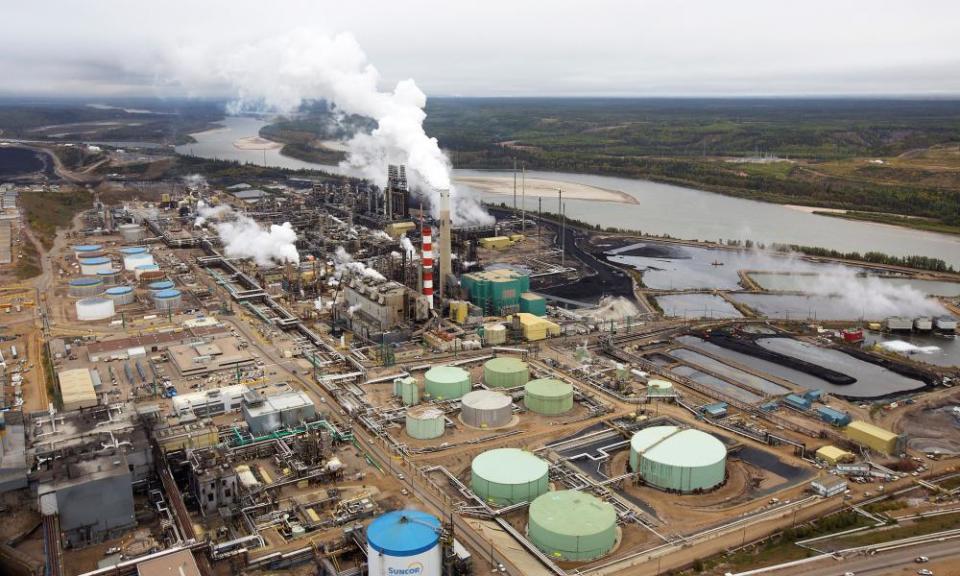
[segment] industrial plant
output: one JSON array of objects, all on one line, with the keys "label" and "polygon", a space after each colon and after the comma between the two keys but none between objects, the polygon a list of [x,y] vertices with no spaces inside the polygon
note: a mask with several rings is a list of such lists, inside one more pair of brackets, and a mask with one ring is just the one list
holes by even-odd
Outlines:
[{"label": "industrial plant", "polygon": [[[0,555],[6,574],[184,574],[455,575],[644,574],[689,569],[697,559],[748,553],[786,529],[852,513],[877,522],[878,512],[858,507],[903,492],[926,511],[958,500],[948,468],[960,445],[923,423],[953,403],[957,366],[898,351],[907,338],[934,338],[953,343],[954,315],[847,319],[779,318],[761,298],[797,295],[768,285],[793,282],[786,273],[723,265],[739,248],[639,237],[585,228],[560,215],[486,203],[481,220],[463,215],[464,190],[417,188],[407,165],[384,165],[385,184],[339,176],[203,180],[170,182],[154,199],[94,204],[50,251],[49,287],[28,302],[22,295],[5,307],[13,317],[40,330],[37,337],[2,342],[5,403],[0,481],[6,506],[18,511]],[[674,312],[681,299],[709,297],[734,311],[728,314]],[[736,282],[736,288],[703,287],[710,275]],[[956,301],[942,296],[937,305],[956,312]],[[701,266],[689,275],[669,266]]]}]

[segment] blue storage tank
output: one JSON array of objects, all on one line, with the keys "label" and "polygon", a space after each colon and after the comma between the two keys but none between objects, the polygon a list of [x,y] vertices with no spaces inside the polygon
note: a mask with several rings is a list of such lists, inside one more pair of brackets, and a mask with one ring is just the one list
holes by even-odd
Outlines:
[{"label": "blue storage tank", "polygon": [[811,401],[795,394],[789,394],[783,399],[783,403],[798,410],[805,411],[809,410],[812,405]]},{"label": "blue storage tank", "polygon": [[152,291],[161,291],[170,289],[175,287],[174,282],[169,280],[160,280],[148,284],[148,289]]},{"label": "blue storage tank", "polygon": [[149,250],[145,247],[136,246],[134,247],[124,247],[120,249],[120,252],[125,255],[129,255],[142,254],[147,252]]},{"label": "blue storage tank", "polygon": [[[440,546],[441,524],[437,518],[427,513],[415,510],[399,510],[382,515],[372,521],[366,531],[369,574],[407,574],[419,576],[439,576],[441,572],[441,553]],[[411,567],[415,567],[416,572],[411,571]]]},{"label": "blue storage tank", "polygon": [[849,414],[826,406],[820,406],[816,410],[821,420],[838,427],[843,427],[847,425],[851,422],[851,418]]}]

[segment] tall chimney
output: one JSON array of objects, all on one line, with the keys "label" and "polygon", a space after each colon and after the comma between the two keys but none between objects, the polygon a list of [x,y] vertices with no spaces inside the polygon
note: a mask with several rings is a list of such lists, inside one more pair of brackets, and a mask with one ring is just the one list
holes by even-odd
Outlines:
[{"label": "tall chimney", "polygon": [[430,309],[434,308],[433,289],[433,264],[432,241],[432,232],[430,226],[422,226],[422,249],[423,253],[421,261],[422,269],[422,294],[427,297]]},{"label": "tall chimney", "polygon": [[450,209],[450,194],[448,189],[444,189],[440,191],[440,257],[439,279],[440,285],[440,297],[442,301],[444,296],[445,286],[448,276],[452,273],[451,258],[451,232]]}]

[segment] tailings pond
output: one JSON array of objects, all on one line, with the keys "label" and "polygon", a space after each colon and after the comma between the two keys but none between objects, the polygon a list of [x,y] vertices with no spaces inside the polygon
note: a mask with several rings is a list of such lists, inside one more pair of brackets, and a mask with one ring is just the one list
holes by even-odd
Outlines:
[{"label": "tailings pond", "polygon": [[666,316],[691,319],[696,318],[711,318],[715,319],[742,318],[742,314],[731,304],[719,296],[711,294],[676,294],[655,297],[657,304]]},{"label": "tailings pond", "polygon": [[[813,362],[856,378],[858,382],[848,385],[836,385],[816,376],[770,361],[718,346],[694,336],[681,336],[677,340],[689,348],[699,350],[718,358],[726,359],[760,373],[766,373],[805,389],[820,389],[827,393],[855,398],[872,398],[919,389],[924,386],[924,382],[904,377],[880,366],[865,362],[838,351],[821,349],[805,344],[816,350],[809,356],[823,359],[826,363]],[[782,340],[777,346],[793,350],[801,342],[784,338],[760,339],[762,340]],[[783,351],[787,355],[793,355]]]}]

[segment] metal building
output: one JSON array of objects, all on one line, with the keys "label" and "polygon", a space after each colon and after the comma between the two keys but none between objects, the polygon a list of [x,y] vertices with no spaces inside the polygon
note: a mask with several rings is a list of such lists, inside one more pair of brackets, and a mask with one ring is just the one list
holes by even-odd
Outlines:
[{"label": "metal building", "polygon": [[243,417],[252,433],[256,435],[268,434],[282,428],[296,428],[304,422],[309,422],[316,419],[316,409],[314,403],[303,391],[292,391],[269,396],[261,396],[255,392],[246,394],[242,406]]},{"label": "metal building", "polygon": [[124,531],[136,525],[132,484],[132,477],[125,454],[120,453],[68,464],[69,472],[49,483],[41,484],[37,491],[42,512],[59,514],[60,531],[70,546],[77,548],[97,543],[117,536]]}]

